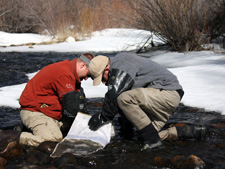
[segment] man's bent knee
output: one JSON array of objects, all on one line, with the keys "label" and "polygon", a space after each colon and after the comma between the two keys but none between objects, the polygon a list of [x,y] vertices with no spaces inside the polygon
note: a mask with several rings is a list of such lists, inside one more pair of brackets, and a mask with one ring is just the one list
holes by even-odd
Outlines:
[{"label": "man's bent knee", "polygon": [[123,93],[121,94],[117,97],[117,103],[120,108],[124,105],[125,98]]},{"label": "man's bent knee", "polygon": [[117,98],[117,102],[118,106],[122,109],[122,107],[123,107],[130,104],[132,101],[132,97],[130,93],[130,91],[126,91],[128,92],[124,92],[120,94]]}]

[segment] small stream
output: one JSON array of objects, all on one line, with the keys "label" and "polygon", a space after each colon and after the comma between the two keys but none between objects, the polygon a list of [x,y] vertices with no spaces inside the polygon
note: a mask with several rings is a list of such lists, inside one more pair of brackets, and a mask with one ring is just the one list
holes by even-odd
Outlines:
[{"label": "small stream", "polygon": [[[83,169],[87,168],[108,169],[150,169],[161,168],[159,169],[174,168],[192,169],[196,168],[219,169],[225,168],[225,116],[224,116],[217,112],[207,112],[203,109],[191,107],[180,104],[175,113],[167,123],[165,127],[184,123],[191,124],[205,124],[208,128],[207,137],[205,141],[193,141],[165,140],[163,149],[152,151],[141,151],[135,130],[133,136],[129,138],[125,138],[120,135],[116,135],[107,147],[93,154],[85,156],[75,156],[71,154],[66,154],[59,158],[53,159],[49,156],[56,143],[47,143],[42,145],[37,148],[25,147],[20,151],[20,155],[17,154],[7,159],[6,169],[25,168],[47,168],[51,169],[60,168],[76,168]],[[28,81],[26,74],[29,73],[35,72],[47,65],[55,62],[67,59],[72,59],[80,55],[77,53],[57,53],[53,52],[45,53],[24,53],[11,52],[7,53],[0,53],[0,87],[24,83]],[[19,113],[19,109],[8,107],[0,107],[0,129],[12,129],[16,126],[21,123]],[[100,112],[103,100],[103,98],[92,98],[88,100],[88,110],[92,112]],[[120,133],[119,116],[117,116],[113,121],[117,133]],[[112,56],[115,54],[109,53],[103,53],[107,56]],[[0,169],[1,167],[1,158],[0,160]]]}]

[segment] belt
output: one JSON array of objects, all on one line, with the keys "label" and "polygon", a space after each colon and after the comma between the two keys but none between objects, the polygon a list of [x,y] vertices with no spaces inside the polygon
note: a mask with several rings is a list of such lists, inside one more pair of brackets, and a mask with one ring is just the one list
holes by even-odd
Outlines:
[{"label": "belt", "polygon": [[184,91],[181,89],[179,89],[175,91],[179,94],[180,98],[181,100],[184,94]]}]

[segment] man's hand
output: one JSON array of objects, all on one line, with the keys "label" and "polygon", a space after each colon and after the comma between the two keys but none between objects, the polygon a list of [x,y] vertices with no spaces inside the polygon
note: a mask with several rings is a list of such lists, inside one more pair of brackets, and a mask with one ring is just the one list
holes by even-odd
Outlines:
[{"label": "man's hand", "polygon": [[106,124],[106,120],[104,120],[104,118],[101,113],[97,113],[95,114],[91,117],[91,118],[88,123],[89,127],[89,129],[95,131],[101,127]]},{"label": "man's hand", "polygon": [[44,103],[42,104],[41,104],[40,108],[43,108],[48,107],[50,106]]}]

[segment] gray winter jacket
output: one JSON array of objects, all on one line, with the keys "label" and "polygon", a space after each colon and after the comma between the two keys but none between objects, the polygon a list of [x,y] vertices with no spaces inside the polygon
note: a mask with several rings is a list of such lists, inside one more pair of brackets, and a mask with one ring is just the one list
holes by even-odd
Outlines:
[{"label": "gray winter jacket", "polygon": [[161,66],[157,63],[148,58],[141,57],[136,55],[137,54],[125,53],[120,53],[111,58],[110,56],[110,70],[114,68],[116,68],[124,71],[130,75],[134,81],[133,89],[136,88],[152,88],[168,90],[175,90],[182,89],[182,86],[180,85],[178,80],[176,76],[167,69]]}]

